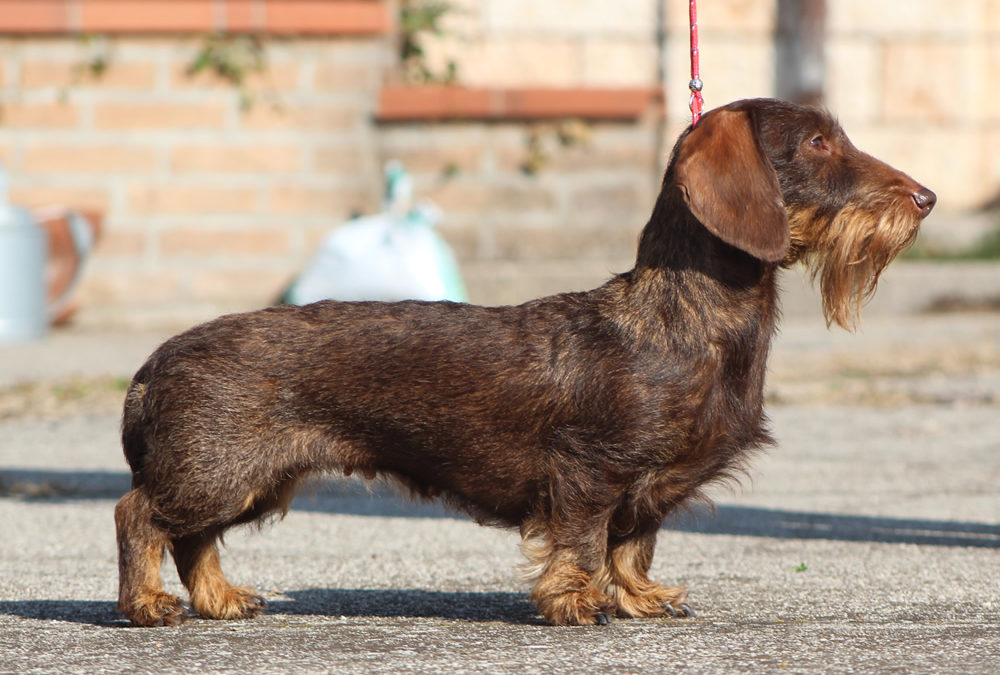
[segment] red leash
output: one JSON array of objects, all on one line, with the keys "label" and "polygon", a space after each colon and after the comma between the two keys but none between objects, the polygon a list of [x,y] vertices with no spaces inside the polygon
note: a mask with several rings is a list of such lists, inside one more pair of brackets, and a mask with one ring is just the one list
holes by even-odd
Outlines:
[{"label": "red leash", "polygon": [[692,126],[696,125],[701,117],[703,105],[703,98],[701,92],[703,85],[700,74],[698,36],[696,0],[690,0],[690,41],[691,63],[691,79],[689,83],[691,94],[689,105],[692,113]]}]

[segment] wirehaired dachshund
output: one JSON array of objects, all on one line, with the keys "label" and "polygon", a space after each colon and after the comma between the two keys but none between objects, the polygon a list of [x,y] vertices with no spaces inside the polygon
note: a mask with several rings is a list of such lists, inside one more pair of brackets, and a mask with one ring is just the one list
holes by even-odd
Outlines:
[{"label": "wirehaired dachshund", "polygon": [[531,598],[546,621],[561,625],[606,624],[614,617],[691,616],[684,588],[662,586],[648,578],[658,532],[665,517],[713,481],[738,473],[753,451],[772,443],[763,409],[766,360],[778,316],[778,270],[803,260],[818,280],[827,321],[851,329],[886,265],[912,241],[937,198],[913,179],[855,148],[836,121],[824,111],[769,99],[741,100],[709,112],[679,136],[651,216],[641,234],[635,267],[594,290],[553,295],[516,306],[486,307],[446,302],[322,302],[223,316],[165,341],[136,373],[127,391],[122,424],[123,450],[132,472],[132,488],[115,507],[120,575],[119,610],[137,626],[176,624],[187,616],[180,599],[164,591],[159,574],[164,549],[170,550],[194,611],[207,618],[240,619],[258,614],[263,601],[251,588],[230,586],[220,567],[217,542],[228,527],[286,513],[298,484],[310,474],[358,474],[386,479],[423,498],[439,498],[483,523],[519,529],[534,581]]}]

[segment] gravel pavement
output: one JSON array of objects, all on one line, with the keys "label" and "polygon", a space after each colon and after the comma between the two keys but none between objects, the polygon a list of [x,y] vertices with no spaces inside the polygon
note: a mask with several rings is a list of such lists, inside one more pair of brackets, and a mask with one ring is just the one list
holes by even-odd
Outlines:
[{"label": "gravel pavement", "polygon": [[[716,511],[697,508],[662,529],[652,574],[663,582],[687,584],[698,619],[617,620],[607,627],[559,628],[544,625],[529,602],[516,568],[521,562],[516,533],[480,527],[435,505],[414,504],[352,481],[321,482],[301,495],[285,521],[262,530],[242,529],[227,535],[222,563],[233,582],[255,585],[269,601],[265,615],[247,622],[190,621],[176,629],[131,628],[114,612],[116,577],[112,506],[129,484],[116,433],[122,384],[164,334],[65,332],[33,344],[0,347],[0,673],[67,672],[577,672],[603,670],[638,672],[1000,672],[1000,313],[919,314],[875,311],[857,335],[825,330],[819,317],[800,311],[787,316],[772,357],[769,410],[779,445],[756,458],[742,486],[715,489]],[[167,590],[184,593],[170,565],[164,565]]]}]

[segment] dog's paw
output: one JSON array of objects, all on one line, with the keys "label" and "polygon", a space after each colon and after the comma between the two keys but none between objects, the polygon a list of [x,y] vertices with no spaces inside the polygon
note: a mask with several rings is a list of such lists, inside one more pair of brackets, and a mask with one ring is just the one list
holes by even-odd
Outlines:
[{"label": "dog's paw", "polygon": [[211,596],[193,597],[191,602],[198,614],[206,618],[224,620],[230,620],[249,619],[261,613],[265,604],[263,598],[252,589],[248,587],[229,587],[224,589],[217,589]]},{"label": "dog's paw", "polygon": [[144,627],[169,626],[175,626],[187,620],[188,616],[179,598],[175,596],[162,591],[150,591],[141,594],[133,602],[120,604],[119,609],[134,625]]},{"label": "dog's paw", "polygon": [[582,592],[568,592],[545,600],[539,603],[539,607],[545,619],[554,625],[571,626],[581,626],[606,625],[610,624],[614,613],[614,604],[607,596],[594,589],[588,589]]},{"label": "dog's paw", "polygon": [[618,616],[625,618],[647,618],[668,617],[675,618],[696,617],[695,613],[687,603],[687,593],[685,588],[681,587],[668,588],[650,582],[636,589],[629,589],[619,586],[610,586],[609,590],[616,603]]}]

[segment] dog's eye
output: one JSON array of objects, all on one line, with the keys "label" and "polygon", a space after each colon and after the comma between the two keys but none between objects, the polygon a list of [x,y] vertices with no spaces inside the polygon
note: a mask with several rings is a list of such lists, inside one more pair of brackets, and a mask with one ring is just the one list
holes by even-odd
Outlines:
[{"label": "dog's eye", "polygon": [[822,134],[815,134],[808,142],[808,146],[811,152],[814,152],[824,156],[830,155],[832,150],[828,141]]}]

